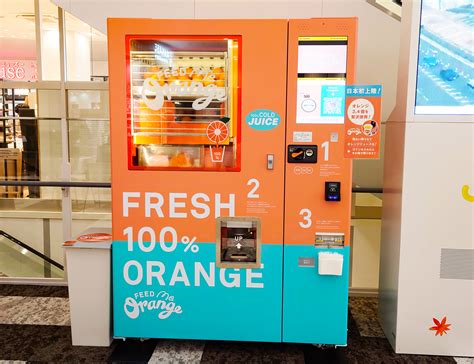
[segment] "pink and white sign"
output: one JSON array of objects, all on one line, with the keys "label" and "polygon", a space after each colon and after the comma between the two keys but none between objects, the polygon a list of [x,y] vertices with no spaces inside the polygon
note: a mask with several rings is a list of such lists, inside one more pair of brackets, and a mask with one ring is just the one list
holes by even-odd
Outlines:
[{"label": "pink and white sign", "polygon": [[37,81],[37,66],[36,61],[28,60],[0,60],[0,80],[9,81]]}]

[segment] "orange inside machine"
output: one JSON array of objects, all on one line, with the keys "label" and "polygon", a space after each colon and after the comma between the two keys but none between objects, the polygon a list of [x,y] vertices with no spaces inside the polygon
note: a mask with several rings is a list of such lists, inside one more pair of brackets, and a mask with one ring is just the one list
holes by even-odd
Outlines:
[{"label": "orange inside machine", "polygon": [[239,134],[239,109],[236,105],[240,97],[240,37],[199,37],[195,36],[183,37],[162,37],[159,43],[147,36],[128,36],[128,50],[130,69],[128,85],[132,107],[128,116],[129,164],[130,169],[201,170],[240,170]]}]

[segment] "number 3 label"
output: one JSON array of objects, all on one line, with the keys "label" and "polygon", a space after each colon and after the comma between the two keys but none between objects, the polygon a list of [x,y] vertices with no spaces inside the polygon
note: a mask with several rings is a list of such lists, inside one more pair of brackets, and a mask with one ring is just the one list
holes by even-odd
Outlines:
[{"label": "number 3 label", "polygon": [[312,226],[312,222],[311,218],[312,214],[311,210],[307,208],[304,208],[300,210],[299,215],[302,216],[303,221],[300,221],[299,224],[301,228],[307,229],[311,227]]}]

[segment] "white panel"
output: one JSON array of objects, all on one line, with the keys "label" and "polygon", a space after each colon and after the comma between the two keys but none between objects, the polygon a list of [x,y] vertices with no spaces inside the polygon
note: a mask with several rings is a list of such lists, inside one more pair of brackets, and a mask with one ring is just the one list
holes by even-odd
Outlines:
[{"label": "white panel", "polygon": [[385,158],[384,171],[384,185],[381,238],[380,270],[379,281],[379,316],[381,324],[386,336],[394,348],[395,346],[395,341],[397,318],[397,309],[399,274],[401,218],[402,188],[402,182],[404,163],[404,155],[405,125],[401,123],[388,123],[386,126],[386,140],[387,158]]},{"label": "white panel", "polygon": [[322,0],[264,0],[236,0],[232,1],[224,0],[196,0],[196,18],[212,18],[216,19],[229,18],[237,19],[242,18],[250,18],[255,19],[262,18],[280,18],[284,19],[291,18],[308,18],[321,16]]},{"label": "white panel", "polygon": [[106,22],[108,18],[160,18],[165,19],[194,18],[194,0],[134,0],[133,3],[128,0],[107,0],[103,1],[85,0],[54,0],[53,2],[84,22],[103,33],[106,34],[107,30]]},{"label": "white panel", "polygon": [[346,74],[347,45],[299,45],[298,50],[298,62],[297,73],[339,73]]},{"label": "white panel", "polygon": [[111,256],[111,249],[92,249],[66,248],[68,273],[69,296],[71,320],[72,344],[80,346],[109,346],[111,342],[110,306]]},{"label": "white panel", "polygon": [[[462,185],[469,185],[474,190],[474,155],[473,151],[474,124],[431,124],[409,123],[406,127],[406,139],[401,239],[400,278],[398,312],[397,352],[437,355],[474,355],[474,311],[474,280],[440,279],[441,248],[474,249],[474,203],[469,202],[462,197]],[[442,337],[434,335],[428,328],[433,325],[433,318],[440,320],[445,316],[452,329]]]}]

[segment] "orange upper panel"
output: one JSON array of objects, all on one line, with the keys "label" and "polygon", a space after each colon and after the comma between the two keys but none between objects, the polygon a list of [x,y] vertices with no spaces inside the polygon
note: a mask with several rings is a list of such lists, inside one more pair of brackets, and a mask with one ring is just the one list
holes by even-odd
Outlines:
[{"label": "orange upper panel", "polygon": [[[262,225],[262,243],[282,244],[283,240],[284,152],[286,101],[287,20],[163,20],[141,19],[108,19],[112,166],[113,240],[126,240],[122,230],[130,226],[137,228],[145,226],[152,226],[158,234],[163,227],[172,226],[181,235],[195,236],[198,242],[215,242],[215,216],[220,215],[255,216],[260,218]],[[194,38],[235,39],[239,41],[239,55],[241,59],[238,72],[241,81],[234,79],[238,87],[231,90],[234,99],[240,92],[240,103],[233,105],[236,109],[228,110],[230,115],[241,114],[228,129],[229,135],[236,136],[240,127],[240,139],[235,141],[240,146],[240,153],[236,154],[238,168],[233,171],[215,172],[192,170],[130,170],[127,140],[140,144],[172,143],[190,145],[189,139],[165,140],[169,135],[156,139],[128,139],[131,132],[126,116],[132,113],[132,104],[127,96],[130,92],[127,86],[127,37],[175,38],[190,39]],[[281,125],[271,130],[261,131],[249,127],[244,120],[249,112],[260,109],[272,110],[281,117]],[[177,113],[170,104],[167,111],[160,111],[151,118],[137,118],[138,126],[144,129],[158,124],[165,125],[170,112]],[[130,192],[130,201],[136,202],[138,206],[129,208],[125,215],[123,195]],[[267,154],[274,154],[274,170],[267,169]],[[151,203],[161,203],[159,209],[146,210],[146,199]],[[176,163],[188,164],[186,157],[181,156],[175,159]],[[190,128],[193,120],[185,119],[181,127]],[[233,212],[226,204],[233,201]],[[230,139],[221,143],[227,147]],[[209,153],[209,145],[202,149]]]}]

